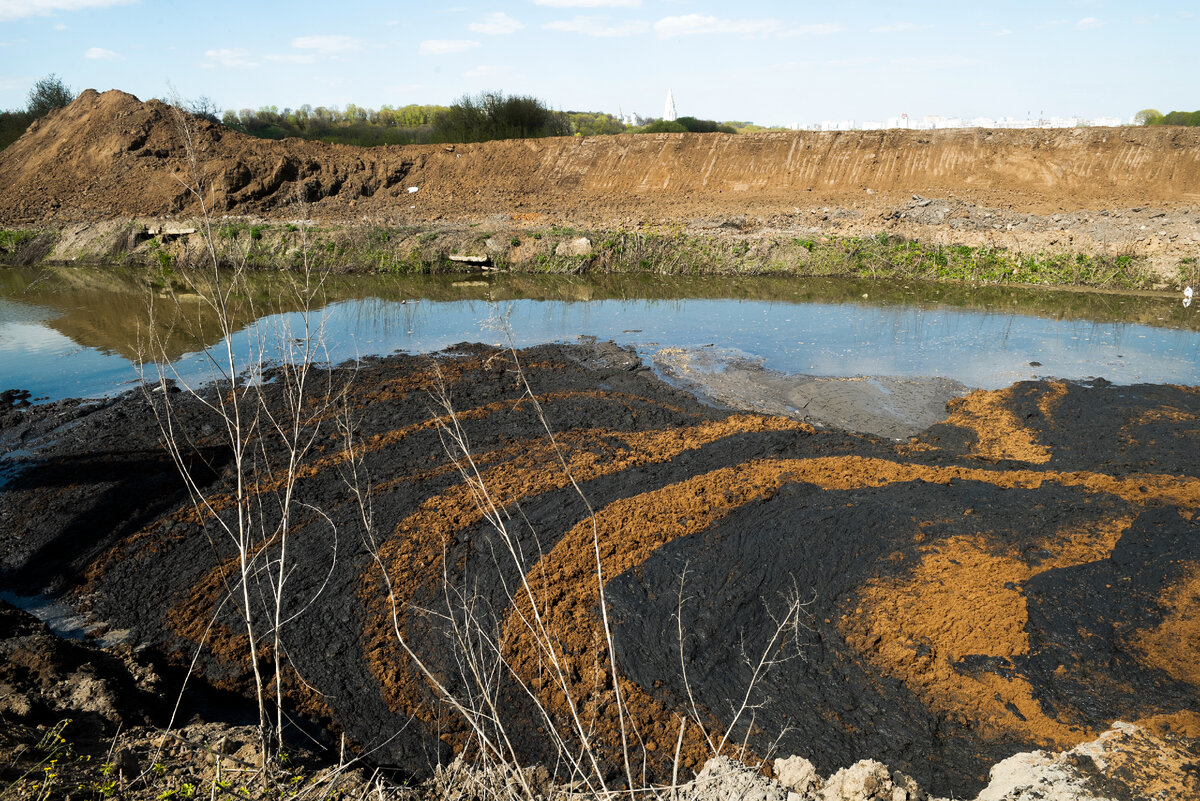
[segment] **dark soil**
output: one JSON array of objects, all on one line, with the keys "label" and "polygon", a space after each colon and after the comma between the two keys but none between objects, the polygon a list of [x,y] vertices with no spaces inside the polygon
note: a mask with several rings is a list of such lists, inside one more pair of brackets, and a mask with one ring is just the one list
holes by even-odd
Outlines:
[{"label": "dark soil", "polygon": [[[776,663],[758,683],[732,735],[758,755],[800,753],[825,773],[870,756],[906,772],[938,795],[975,793],[995,760],[1034,747],[1063,749],[1092,738],[1112,722],[1198,710],[1197,624],[1200,397],[1195,388],[1030,382],[953,401],[943,422],[903,442],[811,426],[779,417],[716,410],[659,381],[626,351],[601,345],[535,347],[515,355],[480,346],[460,346],[435,358],[399,355],[320,375],[321,396],[350,386],[347,405],[305,407],[317,432],[299,479],[287,554],[291,572],[281,655],[264,642],[259,654],[267,669],[281,658],[289,715],[371,751],[371,759],[421,776],[453,750],[473,747],[462,719],[432,690],[431,678],[461,698],[475,691],[464,655],[493,668],[501,655],[511,669],[487,674],[520,757],[554,765],[545,727],[555,725],[572,744],[566,693],[617,775],[615,694],[597,606],[596,559],[604,566],[622,694],[638,752],[651,775],[668,775],[682,715],[691,708],[680,667],[681,650],[697,715],[718,737],[740,705],[753,669],[790,598],[803,602],[800,618],[768,654]],[[211,687],[249,694],[248,639],[228,597],[240,595],[234,548],[220,524],[234,521],[232,454],[219,423],[200,401],[227,397],[228,386],[197,399],[181,391],[0,410],[9,481],[0,490],[0,538],[5,586],[64,597],[133,645],[150,647],[183,666],[203,642],[198,670]],[[250,449],[258,469],[250,504],[270,531],[278,517],[280,448],[268,432]],[[166,453],[153,411],[173,407],[173,430],[207,508],[195,509]],[[531,600],[554,642],[564,682],[554,680],[529,628]],[[444,388],[474,462],[452,461],[438,389]],[[693,719],[681,747],[685,764],[698,770],[710,752]],[[395,624],[431,672],[424,676],[397,643],[383,569],[399,606]],[[286,382],[279,377],[263,391],[265,408],[280,410]],[[460,468],[488,488],[483,510]],[[557,437],[551,446],[524,379]],[[593,518],[564,473],[563,461],[594,511]],[[261,565],[280,554],[275,540],[263,547]],[[266,598],[267,586],[252,579],[252,598]],[[346,451],[345,427],[353,433],[355,458]]]}]

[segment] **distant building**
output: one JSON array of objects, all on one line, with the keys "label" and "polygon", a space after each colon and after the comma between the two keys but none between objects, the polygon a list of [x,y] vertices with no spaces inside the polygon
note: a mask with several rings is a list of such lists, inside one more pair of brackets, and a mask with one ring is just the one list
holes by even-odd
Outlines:
[{"label": "distant building", "polygon": [[918,130],[981,128],[1013,129],[1032,128],[1114,127],[1129,123],[1115,117],[1107,116],[1092,118],[1072,117],[1043,117],[1039,119],[1002,117],[995,118],[982,116],[967,120],[960,117],[943,117],[939,115],[927,115],[920,118],[913,118],[906,114],[898,117],[889,117],[886,121],[826,120],[819,123],[792,123],[791,128],[795,130],[834,131],[891,129],[896,128]]},{"label": "distant building", "polygon": [[663,120],[668,121],[675,121],[677,118],[677,112],[671,89],[668,89],[668,92],[664,109]]}]

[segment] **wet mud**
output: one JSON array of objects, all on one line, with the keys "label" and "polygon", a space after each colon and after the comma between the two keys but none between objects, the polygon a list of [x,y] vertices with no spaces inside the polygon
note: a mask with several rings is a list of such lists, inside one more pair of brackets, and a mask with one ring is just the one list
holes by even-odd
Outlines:
[{"label": "wet mud", "polygon": [[[1200,581],[1200,392],[1189,387],[1034,381],[952,399],[937,422],[914,435],[860,433],[783,416],[717,408],[661,381],[629,352],[597,343],[509,352],[463,345],[435,357],[398,355],[324,373],[316,383],[343,402],[305,406],[313,441],[300,469],[286,557],[291,566],[281,653],[262,647],[264,665],[280,660],[289,714],[346,738],[377,761],[418,775],[476,740],[443,694],[479,699],[471,668],[482,668],[520,758],[554,765],[556,729],[571,750],[585,729],[599,759],[620,774],[617,702],[647,775],[668,776],[677,741],[684,765],[699,770],[722,732],[753,756],[799,754],[827,773],[867,757],[884,761],[939,795],[975,793],[994,762],[1029,748],[1067,749],[1094,738],[1114,721],[1161,721],[1199,711],[1197,586]],[[2,410],[0,438],[8,481],[0,489],[0,546],[6,587],[63,597],[132,642],[186,665],[199,649],[198,672],[217,689],[250,692],[248,639],[229,596],[239,585],[235,548],[220,527],[236,518],[233,453],[206,405],[230,388],[214,387],[202,399],[173,391]],[[263,435],[250,500],[271,529],[280,496],[277,446]],[[164,450],[155,414],[166,402],[203,506],[194,506]],[[615,653],[613,673],[598,592],[603,583]],[[284,403],[278,380],[263,390],[268,409]],[[264,564],[280,557],[277,540],[259,545]]]},{"label": "wet mud", "polygon": [[766,368],[759,360],[714,350],[673,348],[660,348],[652,357],[653,364],[668,380],[726,407],[791,417],[824,426],[896,439],[911,437],[945,418],[946,402],[968,394],[969,388],[960,382],[942,377],[913,378],[886,376],[833,377],[783,373]]}]

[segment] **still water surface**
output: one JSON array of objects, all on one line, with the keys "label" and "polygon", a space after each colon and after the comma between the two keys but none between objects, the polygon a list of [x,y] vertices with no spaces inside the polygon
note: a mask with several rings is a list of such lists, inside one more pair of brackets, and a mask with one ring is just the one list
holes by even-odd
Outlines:
[{"label": "still water surface", "polygon": [[[309,321],[322,343],[321,359],[333,362],[396,351],[433,352],[462,341],[506,342],[505,326],[518,346],[590,336],[636,347],[644,357],[663,347],[714,348],[724,354],[752,358],[777,371],[827,376],[945,376],[972,387],[997,388],[1029,377],[1104,378],[1117,383],[1200,383],[1200,314],[1172,298],[797,278],[722,279],[643,276],[595,278],[496,275],[487,278],[367,276],[331,279]],[[189,383],[211,379],[210,355],[223,342],[202,302],[183,288],[153,287],[147,274],[118,268],[61,267],[42,270],[0,269],[0,389],[21,388],[40,398],[89,397],[121,391],[136,385],[141,354],[161,353]],[[234,307],[236,351],[244,357],[260,346],[272,357],[281,342],[303,336],[304,323],[279,276],[263,276],[255,286],[256,296]],[[160,345],[148,345],[152,329]]]}]

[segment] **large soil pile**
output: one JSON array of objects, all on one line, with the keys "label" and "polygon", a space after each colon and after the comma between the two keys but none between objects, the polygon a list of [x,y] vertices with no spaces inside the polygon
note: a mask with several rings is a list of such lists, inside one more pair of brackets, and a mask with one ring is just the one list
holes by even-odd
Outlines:
[{"label": "large soil pile", "polygon": [[[611,347],[542,346],[520,353],[528,386],[558,437],[551,444],[510,353],[466,346],[438,359],[397,356],[320,378],[321,394],[354,380],[345,404],[305,406],[319,430],[300,472],[290,533],[284,688],[293,714],[341,731],[379,760],[420,773],[472,741],[460,715],[438,700],[437,685],[484,711],[478,689],[485,686],[522,761],[555,764],[554,727],[569,751],[578,746],[571,710],[618,774],[615,687],[621,690],[634,749],[651,775],[668,776],[683,716],[692,718],[680,744],[684,765],[697,770],[712,752],[699,723],[764,757],[770,750],[809,757],[825,776],[864,757],[878,758],[940,794],[973,794],[995,761],[1029,748],[1071,749],[1119,720],[1188,728],[1199,697],[1200,497],[1200,394],[1186,387],[1029,382],[955,401],[943,422],[906,442],[820,429],[786,418],[716,411],[658,381],[629,354]],[[248,693],[248,642],[229,599],[240,584],[233,545],[221,526],[236,522],[232,453],[211,413],[184,393],[167,392],[82,404],[66,403],[5,412],[0,444],[25,466],[0,492],[5,585],[66,595],[123,636],[187,664],[202,642],[199,670],[216,686]],[[153,409],[172,399],[172,425],[205,506],[193,507],[162,451]],[[278,475],[259,471],[248,503],[271,530],[282,487]],[[598,607],[597,559],[603,568],[618,672],[610,670]],[[257,464],[282,464],[271,434],[251,447]],[[469,444],[473,461],[454,460],[453,431]],[[266,387],[266,407],[278,411],[284,380]],[[281,555],[275,540],[255,552],[262,567]],[[542,630],[552,639],[554,656],[536,644]],[[254,579],[253,598],[269,598],[269,587]]]},{"label": "large soil pile", "polygon": [[[196,182],[184,146],[186,128],[212,211],[219,213],[297,216],[296,202],[304,200],[313,216],[348,219],[472,219],[497,213],[612,226],[745,215],[765,217],[834,205],[879,224],[916,194],[953,201],[907,208],[904,219],[933,215],[930,225],[963,216],[963,203],[1021,215],[1092,209],[1200,206],[1200,130],[1169,128],[764,133],[755,135],[671,134],[528,140],[445,146],[358,148],[292,140],[276,142],[254,139],[117,91],[88,91],[67,107],[34,124],[24,137],[0,154],[0,222],[9,225],[144,215],[195,214],[199,207],[186,185]],[[988,217],[986,229],[1004,220]]]}]

